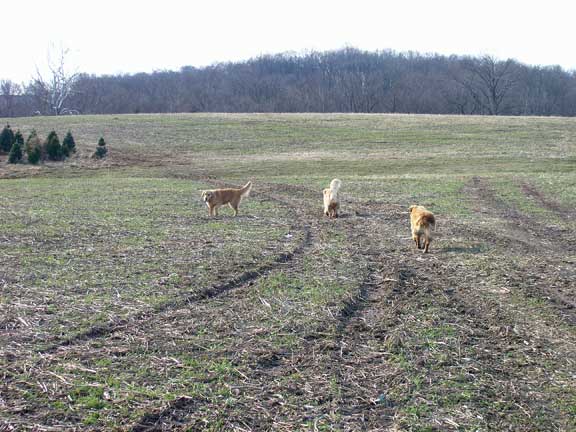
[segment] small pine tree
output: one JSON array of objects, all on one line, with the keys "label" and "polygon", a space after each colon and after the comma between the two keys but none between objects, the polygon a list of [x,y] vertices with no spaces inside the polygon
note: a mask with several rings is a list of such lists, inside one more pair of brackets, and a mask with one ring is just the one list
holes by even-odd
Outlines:
[{"label": "small pine tree", "polygon": [[23,156],[24,139],[19,129],[14,136],[14,142],[10,151],[9,156],[8,162],[13,164],[21,161]]},{"label": "small pine tree", "polygon": [[42,157],[42,150],[41,141],[37,134],[33,129],[27,140],[25,150],[27,155],[28,163],[35,164],[39,163]]},{"label": "small pine tree", "polygon": [[55,131],[51,131],[48,136],[44,146],[46,155],[49,160],[58,161],[63,158],[63,153],[61,144],[56,132]]},{"label": "small pine tree", "polygon": [[63,155],[67,157],[71,154],[76,152],[76,148],[75,141],[71,133],[71,131],[68,131],[64,139],[63,138],[62,147]]},{"label": "small pine tree", "polygon": [[98,145],[95,152],[93,156],[96,158],[101,159],[105,157],[107,153],[107,149],[105,141],[103,137],[101,137],[98,142]]},{"label": "small pine tree", "polygon": [[14,141],[14,133],[10,127],[10,125],[6,125],[0,134],[0,151],[5,152],[9,152],[11,148]]}]

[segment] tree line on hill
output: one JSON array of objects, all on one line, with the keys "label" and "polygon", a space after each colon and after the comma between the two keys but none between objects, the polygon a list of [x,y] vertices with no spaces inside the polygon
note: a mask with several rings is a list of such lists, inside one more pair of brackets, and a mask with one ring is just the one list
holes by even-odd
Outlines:
[{"label": "tree line on hill", "polygon": [[[338,51],[267,55],[241,62],[223,63],[201,68],[185,66],[179,71],[160,71],[149,73],[98,76],[83,74],[56,77],[58,67],[51,71],[58,80],[35,78],[29,84],[19,85],[7,80],[0,82],[0,117],[61,114],[100,114],[196,112],[304,112],[403,113],[501,115],[576,116],[576,71],[566,71],[558,66],[529,66],[513,60],[499,60],[491,56],[476,57],[429,55],[388,51],[369,52],[347,47]],[[55,89],[51,83],[60,81],[66,85]]]}]

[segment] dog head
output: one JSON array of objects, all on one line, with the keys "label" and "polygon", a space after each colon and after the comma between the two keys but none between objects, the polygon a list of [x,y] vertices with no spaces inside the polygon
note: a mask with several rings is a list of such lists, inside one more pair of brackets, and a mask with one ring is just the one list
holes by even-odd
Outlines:
[{"label": "dog head", "polygon": [[205,190],[203,191],[201,196],[203,201],[206,202],[210,202],[213,196],[213,192],[208,190]]}]

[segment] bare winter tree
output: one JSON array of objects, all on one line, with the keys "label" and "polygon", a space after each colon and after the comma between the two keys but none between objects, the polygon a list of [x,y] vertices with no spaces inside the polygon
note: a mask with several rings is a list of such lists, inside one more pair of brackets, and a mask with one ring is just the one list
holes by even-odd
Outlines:
[{"label": "bare winter tree", "polygon": [[14,113],[14,102],[16,97],[21,94],[21,87],[13,82],[9,80],[0,80],[0,116],[11,117]]},{"label": "bare winter tree", "polygon": [[503,104],[509,92],[516,83],[517,79],[515,67],[515,62],[511,60],[503,61],[499,61],[491,56],[483,56],[482,58],[466,59],[462,67],[468,72],[466,77],[459,79],[459,83],[467,89],[476,104],[480,105],[485,113],[492,115],[498,115],[503,113]]},{"label": "bare winter tree", "polygon": [[66,102],[74,92],[76,84],[81,74],[77,73],[68,73],[66,70],[66,57],[69,51],[61,48],[56,59],[49,54],[48,64],[49,72],[48,76],[44,77],[38,69],[36,76],[31,85],[33,94],[37,97],[48,107],[52,114],[57,115],[73,113],[75,111],[66,106]]}]

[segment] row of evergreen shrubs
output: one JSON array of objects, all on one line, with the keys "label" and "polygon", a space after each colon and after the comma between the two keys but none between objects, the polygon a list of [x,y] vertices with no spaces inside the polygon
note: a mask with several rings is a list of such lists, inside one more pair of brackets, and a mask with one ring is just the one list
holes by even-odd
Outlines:
[{"label": "row of evergreen shrubs", "polygon": [[[36,164],[43,160],[59,161],[63,160],[76,152],[76,144],[71,132],[69,130],[61,144],[56,131],[51,131],[45,141],[42,143],[35,130],[32,130],[24,146],[24,139],[19,129],[15,134],[8,124],[0,134],[0,152],[4,152],[9,154],[8,159],[8,163],[17,163],[22,162],[25,154],[29,163]],[[106,156],[107,152],[106,144],[103,138],[101,137],[93,157],[101,159]]]}]

